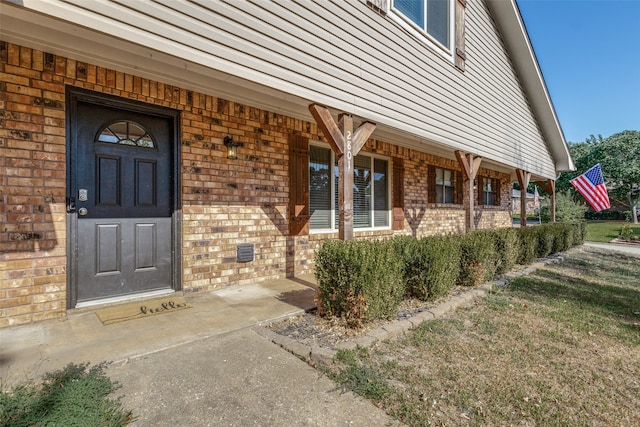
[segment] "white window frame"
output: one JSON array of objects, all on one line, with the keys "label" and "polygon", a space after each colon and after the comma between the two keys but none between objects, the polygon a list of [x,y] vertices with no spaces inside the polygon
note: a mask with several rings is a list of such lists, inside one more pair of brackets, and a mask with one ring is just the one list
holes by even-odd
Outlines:
[{"label": "white window frame", "polygon": [[[354,227],[354,232],[360,232],[384,230],[392,230],[392,224],[391,190],[392,186],[391,159],[387,157],[367,152],[361,152],[357,155],[363,155],[375,159],[380,159],[387,162],[387,169],[386,173],[388,178],[387,187],[387,199],[388,205],[386,226]],[[337,200],[333,195],[336,193],[334,171],[333,166],[331,169],[332,175],[330,180],[331,208],[330,219],[329,223],[331,224],[331,228],[316,229],[309,227],[309,234],[320,234],[335,233],[339,231],[336,225],[338,212],[337,207]],[[336,162],[335,154],[328,144],[317,141],[310,141],[310,145],[329,150],[330,154],[330,164],[335,166]],[[375,223],[374,209],[375,203],[371,202],[371,214],[372,224]],[[372,160],[371,169],[371,174],[375,173]],[[309,187],[309,205],[310,207],[311,190]],[[375,192],[373,196],[375,199]]]},{"label": "white window frame", "polygon": [[[449,0],[449,32],[448,36],[449,40],[449,45],[448,47],[444,45],[439,41],[428,33],[425,29],[421,28],[394,6],[395,0],[389,0],[389,16],[412,34],[416,35],[420,39],[425,40],[430,44],[434,45],[438,48],[437,51],[444,56],[454,62],[455,42],[455,6],[456,0]],[[426,25],[426,12],[427,8],[425,4],[425,27]],[[424,0],[423,1],[428,2],[428,0]]]}]

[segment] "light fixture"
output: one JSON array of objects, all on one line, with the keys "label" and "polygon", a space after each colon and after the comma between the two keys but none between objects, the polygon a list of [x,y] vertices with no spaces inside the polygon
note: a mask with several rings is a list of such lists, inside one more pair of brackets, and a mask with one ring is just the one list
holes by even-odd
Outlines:
[{"label": "light fixture", "polygon": [[226,136],[224,139],[224,144],[227,148],[227,158],[230,159],[237,159],[238,157],[237,149],[241,144],[233,140],[231,136]]}]

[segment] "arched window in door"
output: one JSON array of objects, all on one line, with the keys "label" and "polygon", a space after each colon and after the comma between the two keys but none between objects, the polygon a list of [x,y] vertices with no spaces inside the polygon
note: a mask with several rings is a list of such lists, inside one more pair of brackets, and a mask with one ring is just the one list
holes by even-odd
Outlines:
[{"label": "arched window in door", "polygon": [[119,121],[104,126],[98,134],[95,142],[109,143],[122,145],[135,146],[145,148],[155,149],[156,145],[152,137],[146,129],[145,129],[139,124],[132,121]]}]

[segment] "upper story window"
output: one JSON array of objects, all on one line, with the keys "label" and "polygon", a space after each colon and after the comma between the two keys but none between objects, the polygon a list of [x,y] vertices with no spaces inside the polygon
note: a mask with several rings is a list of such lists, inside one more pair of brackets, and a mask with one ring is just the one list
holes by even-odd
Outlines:
[{"label": "upper story window", "polygon": [[392,0],[392,8],[414,27],[425,33],[440,44],[449,51],[451,51],[453,22],[453,0]]},{"label": "upper story window", "polygon": [[112,123],[103,127],[97,138],[97,142],[111,143],[115,144],[141,147],[146,148],[154,148],[156,147],[151,136],[141,125],[131,121],[121,121]]},{"label": "upper story window", "polygon": [[454,204],[454,171],[440,168],[435,168],[436,176],[435,188],[436,192],[436,203],[449,204]]},{"label": "upper story window", "polygon": [[[380,157],[360,154],[354,158],[353,212],[354,229],[388,228],[390,224],[390,205],[389,160]],[[310,145],[309,154],[309,187],[310,229],[317,231],[333,231],[338,229],[338,169],[337,160],[333,152],[328,148],[317,145]]]}]

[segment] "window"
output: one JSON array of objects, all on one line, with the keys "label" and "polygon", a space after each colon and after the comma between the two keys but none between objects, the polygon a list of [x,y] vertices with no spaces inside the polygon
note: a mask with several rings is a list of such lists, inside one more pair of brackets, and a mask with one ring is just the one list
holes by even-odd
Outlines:
[{"label": "window", "polygon": [[498,199],[496,194],[498,187],[497,180],[491,179],[492,178],[482,177],[482,190],[481,201],[483,205],[497,205]]},{"label": "window", "polygon": [[[353,213],[354,228],[384,228],[389,227],[390,216],[389,191],[389,163],[387,159],[366,155],[359,155],[354,158]],[[337,160],[333,152],[328,148],[311,144],[309,151],[309,186],[310,230],[338,230],[338,169]]]},{"label": "window", "polygon": [[406,20],[421,31],[425,33],[449,50],[451,49],[451,30],[453,26],[453,14],[452,12],[453,0],[393,0],[393,9],[401,15]]},{"label": "window", "polygon": [[120,121],[104,126],[98,135],[97,142],[109,143],[147,148],[156,148],[153,140],[149,133],[140,125],[134,122],[126,121]]},{"label": "window", "polygon": [[446,169],[436,168],[436,183],[435,181],[436,189],[436,203],[450,204],[454,204],[454,171]]},{"label": "window", "polygon": [[309,151],[309,179],[310,229],[327,229],[331,228],[332,220],[332,193],[331,189],[333,186],[330,178],[330,174],[332,162],[331,150],[311,145]]}]

